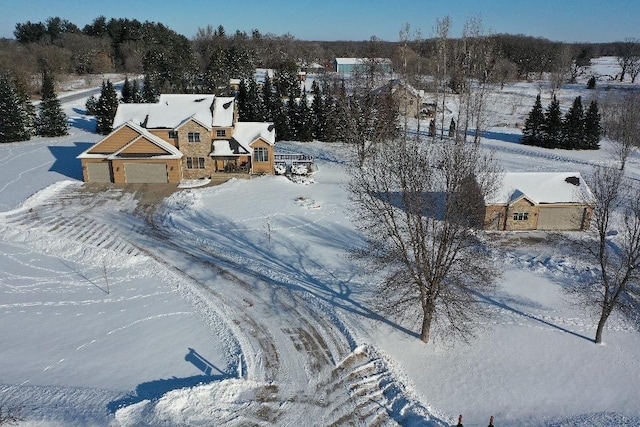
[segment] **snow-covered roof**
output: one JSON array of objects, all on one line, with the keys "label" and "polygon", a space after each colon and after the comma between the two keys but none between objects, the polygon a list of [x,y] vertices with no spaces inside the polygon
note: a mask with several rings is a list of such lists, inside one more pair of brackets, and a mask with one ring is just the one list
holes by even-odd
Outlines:
[{"label": "snow-covered roof", "polygon": [[518,172],[516,173],[506,173],[498,175],[498,188],[496,192],[487,198],[486,203],[492,205],[506,205],[511,204],[524,197],[537,204],[570,203],[592,203],[592,193],[579,172]]},{"label": "snow-covered roof", "polygon": [[120,104],[115,116],[113,126],[117,127],[127,122],[132,121],[138,124],[144,124],[145,127],[151,129],[158,128],[175,129],[185,122],[185,119],[192,119],[206,127],[210,128],[213,121],[213,116],[211,111],[211,107],[216,97],[211,94],[162,94],[157,103],[130,104]]},{"label": "snow-covered roof", "polygon": [[[221,156],[225,157],[230,156],[238,156],[243,155],[250,154],[250,150],[239,144],[235,144],[228,140],[213,140],[213,150],[209,155],[214,157]],[[233,143],[234,147],[231,147]]]},{"label": "snow-covered roof", "polygon": [[350,64],[355,65],[363,64],[367,62],[372,60],[378,63],[391,64],[391,60],[388,58],[336,58],[335,60],[337,64],[342,65],[346,65]]},{"label": "snow-covered roof", "polygon": [[258,122],[236,122],[233,138],[246,149],[250,152],[252,151],[250,144],[261,138],[269,144],[274,146],[275,142],[275,127],[272,123]]},{"label": "snow-covered roof", "polygon": [[213,114],[211,122],[214,127],[233,127],[235,105],[235,98],[231,97],[217,97],[214,102]]}]

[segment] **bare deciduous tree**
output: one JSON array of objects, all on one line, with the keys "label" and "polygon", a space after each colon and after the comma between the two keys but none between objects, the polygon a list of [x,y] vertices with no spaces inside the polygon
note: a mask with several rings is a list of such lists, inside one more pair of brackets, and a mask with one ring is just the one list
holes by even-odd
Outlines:
[{"label": "bare deciduous tree", "polygon": [[621,171],[625,168],[627,159],[633,150],[640,146],[640,95],[632,93],[627,95],[623,99],[609,100],[605,101],[606,107],[603,112],[607,111],[603,115],[604,131],[606,136],[613,140],[614,154],[619,163]]},{"label": "bare deciduous tree", "polygon": [[635,75],[632,75],[632,82],[635,82],[635,78],[637,75],[640,62],[640,43],[638,39],[632,38],[628,38],[618,44],[617,61],[621,68],[620,81],[624,81],[625,76],[627,72],[635,72]]},{"label": "bare deciduous tree", "polygon": [[[448,42],[451,25],[451,19],[448,15],[441,19],[437,19],[436,24],[436,35],[437,39],[436,46],[436,71],[434,75],[436,92],[436,114],[439,105],[441,105],[441,125],[440,139],[444,139],[444,131],[446,104],[446,95],[447,91],[444,83],[448,75]],[[439,100],[440,90],[442,94],[441,104],[439,104]]]},{"label": "bare deciduous tree", "polygon": [[587,243],[586,247],[598,265],[598,274],[595,281],[576,288],[599,313],[599,318],[594,343],[601,343],[605,325],[611,314],[616,311],[628,316],[637,316],[640,308],[640,240],[640,202],[638,191],[624,175],[624,169],[601,166],[595,169],[592,186],[595,205],[593,216],[593,231],[595,238],[591,240],[592,244]]},{"label": "bare deciduous tree", "polygon": [[373,269],[384,272],[384,276],[376,289],[381,310],[394,317],[410,316],[412,320],[419,319],[421,339],[425,342],[431,340],[434,325],[447,336],[453,335],[467,337],[472,334],[475,317],[484,313],[478,295],[492,289],[497,273],[481,231],[484,217],[483,196],[493,189],[497,167],[492,156],[483,154],[477,146],[464,144],[425,143],[410,137],[382,145],[367,159],[362,168],[354,169],[350,187],[351,201],[361,220],[357,225],[367,241],[367,246],[354,252],[357,258]]}]

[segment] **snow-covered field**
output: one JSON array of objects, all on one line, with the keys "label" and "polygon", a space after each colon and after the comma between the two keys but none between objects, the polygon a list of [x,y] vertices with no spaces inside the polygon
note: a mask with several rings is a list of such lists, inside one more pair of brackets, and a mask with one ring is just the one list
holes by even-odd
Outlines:
[{"label": "snow-covered field", "polygon": [[[282,142],[277,150],[312,154],[320,167],[311,185],[296,184],[283,177],[263,177],[174,192],[152,213],[139,207],[138,194],[123,188],[86,188],[81,182],[80,164],[74,157],[96,140],[92,120],[83,114],[83,100],[64,103],[73,125],[70,136],[0,146],[0,408],[18,410],[25,426],[290,425],[455,425],[459,413],[464,415],[464,426],[486,426],[492,414],[497,426],[640,425],[640,334],[617,317],[610,319],[602,345],[594,345],[595,315],[577,306],[563,288],[587,275],[584,257],[546,239],[544,233],[516,233],[497,235],[504,272],[497,293],[486,298],[493,315],[470,343],[422,343],[408,325],[399,325],[371,309],[367,297],[376,272],[363,271],[346,256],[346,249],[360,240],[353,224],[358,221],[347,205],[345,162],[346,148],[339,144]],[[492,96],[488,133],[482,144],[495,151],[506,171],[579,171],[588,177],[594,164],[606,162],[611,156],[608,142],[597,152],[551,151],[517,144],[518,129],[540,88],[548,99],[550,91],[540,83],[517,83]],[[561,90],[560,100],[567,108],[575,95],[592,96],[581,84]],[[628,165],[633,178],[640,176],[640,159],[635,153]]]}]

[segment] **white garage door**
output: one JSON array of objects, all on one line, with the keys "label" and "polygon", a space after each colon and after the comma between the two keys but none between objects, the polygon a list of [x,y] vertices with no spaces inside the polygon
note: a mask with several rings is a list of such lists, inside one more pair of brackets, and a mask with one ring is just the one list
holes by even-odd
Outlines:
[{"label": "white garage door", "polygon": [[124,165],[125,171],[125,177],[126,183],[167,183],[168,179],[166,165],[164,164],[133,164],[129,163]]},{"label": "white garage door", "polygon": [[541,207],[539,211],[538,228],[540,230],[577,230],[582,227],[584,211],[584,207],[567,207],[543,208]]},{"label": "white garage door", "polygon": [[108,163],[104,162],[105,163],[87,163],[88,181],[90,183],[109,183],[112,181],[111,178],[110,168]]}]

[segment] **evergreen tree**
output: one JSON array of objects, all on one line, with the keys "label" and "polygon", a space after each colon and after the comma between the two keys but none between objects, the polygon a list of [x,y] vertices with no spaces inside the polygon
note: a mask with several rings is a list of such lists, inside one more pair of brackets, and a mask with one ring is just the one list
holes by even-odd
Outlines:
[{"label": "evergreen tree", "polygon": [[596,80],[595,76],[591,76],[588,81],[587,84],[587,89],[595,89],[596,85]]},{"label": "evergreen tree", "polygon": [[345,141],[347,138],[347,127],[349,107],[349,99],[346,92],[346,88],[344,79],[342,79],[340,88],[338,92],[338,96],[335,100],[334,110],[334,116],[332,119],[332,126],[335,126],[334,132],[335,133],[333,141]]},{"label": "evergreen tree", "polygon": [[314,80],[312,84],[312,92],[313,96],[312,107],[312,114],[313,136],[316,139],[320,141],[326,141],[327,113],[324,101],[318,83]]},{"label": "evergreen tree", "polygon": [[31,135],[28,128],[29,122],[29,116],[18,93],[14,82],[12,78],[5,74],[0,74],[0,143],[4,143],[11,142],[29,140]]},{"label": "evergreen tree", "polygon": [[28,87],[24,79],[14,79],[15,88],[22,107],[26,115],[25,123],[25,127],[30,137],[36,133],[36,124],[37,114],[36,109],[34,105],[31,101],[31,99]]},{"label": "evergreen tree", "polygon": [[142,102],[147,103],[153,103],[157,102],[157,97],[156,92],[154,88],[152,80],[148,72],[144,77],[143,81],[142,96]]},{"label": "evergreen tree", "polygon": [[87,111],[87,114],[96,116],[95,115],[97,110],[98,100],[95,96],[96,95],[91,95],[87,100],[85,104],[85,107]]},{"label": "evergreen tree", "polygon": [[248,97],[249,111],[250,121],[263,121],[263,115],[264,115],[261,98],[258,92],[258,87],[256,82],[254,78],[250,78],[248,81]]},{"label": "evergreen tree", "polygon": [[282,102],[276,98],[276,94],[274,92],[271,80],[268,73],[266,73],[265,78],[262,89],[262,98],[264,106],[264,113],[263,120],[269,122],[274,122],[274,112],[277,108],[277,104]]},{"label": "evergreen tree", "polygon": [[37,134],[46,137],[54,137],[68,135],[67,115],[61,110],[61,104],[55,92],[54,85],[54,79],[50,72],[45,71],[43,75],[42,94],[42,99],[39,105],[39,114],[37,120]]},{"label": "evergreen tree", "polygon": [[543,108],[541,102],[540,94],[538,94],[535,103],[526,120],[523,132],[522,143],[526,145],[542,146],[544,142],[543,135],[543,127],[545,119]]},{"label": "evergreen tree", "polygon": [[578,149],[583,145],[584,129],[584,113],[580,95],[574,99],[573,105],[566,114],[562,126],[562,133],[561,148],[570,149]]},{"label": "evergreen tree", "polygon": [[289,140],[298,140],[298,133],[300,129],[301,117],[301,112],[297,101],[295,95],[295,91],[291,90],[289,94],[288,100],[286,105],[286,109],[289,123]]},{"label": "evergreen tree", "polygon": [[273,106],[274,122],[276,129],[276,135],[278,140],[292,140],[292,133],[289,120],[288,113],[287,109],[285,105],[282,101],[282,97],[278,89],[276,87],[276,94],[275,98],[277,101]]},{"label": "evergreen tree", "polygon": [[251,109],[249,97],[249,90],[248,85],[245,79],[240,81],[239,89],[237,98],[238,104],[238,111],[239,121],[244,122],[252,121],[250,116],[251,114]]},{"label": "evergreen tree", "polygon": [[542,128],[543,136],[543,146],[547,148],[555,148],[559,147],[562,139],[562,119],[559,101],[557,99],[555,95],[545,112],[544,121]]},{"label": "evergreen tree", "polygon": [[132,90],[131,88],[132,96],[132,102],[135,103],[139,103],[143,102],[142,95],[140,91],[139,84],[137,79],[134,79],[132,85]]},{"label": "evergreen tree", "polygon": [[128,78],[128,76],[125,76],[125,80],[121,91],[121,96],[120,101],[123,103],[132,103],[133,101],[133,96],[131,83]]},{"label": "evergreen tree", "polygon": [[597,102],[595,100],[590,103],[585,114],[583,128],[584,131],[583,144],[581,148],[586,149],[600,149],[599,143],[602,131],[601,118],[598,108]]},{"label": "evergreen tree", "polygon": [[96,110],[97,130],[98,133],[105,135],[112,131],[113,122],[119,104],[116,91],[109,79],[108,79],[105,84],[103,81],[100,98],[99,98]]},{"label": "evergreen tree", "polygon": [[308,98],[305,90],[302,95],[298,104],[299,118],[297,133],[299,141],[306,141],[304,142],[312,141],[314,137],[314,132],[313,110],[309,107],[308,102]]}]

